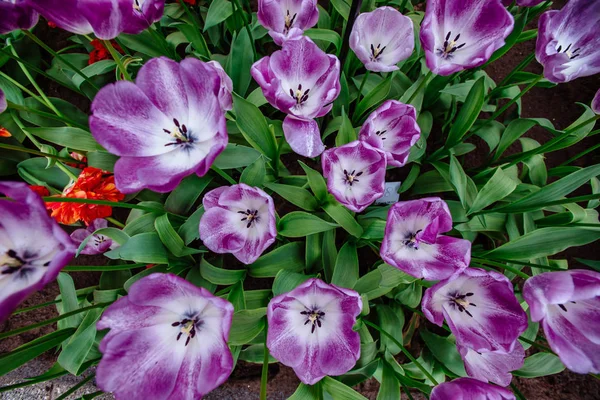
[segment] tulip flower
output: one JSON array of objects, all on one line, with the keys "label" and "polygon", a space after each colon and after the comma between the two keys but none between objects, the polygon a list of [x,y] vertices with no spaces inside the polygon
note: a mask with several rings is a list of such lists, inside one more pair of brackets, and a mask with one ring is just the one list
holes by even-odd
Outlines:
[{"label": "tulip flower", "polygon": [[24,182],[0,182],[0,193],[10,198],[0,200],[0,322],[4,321],[17,306],[27,297],[34,292],[40,290],[56,278],[60,271],[71,259],[75,253],[76,247],[67,233],[63,231],[55,221],[49,217],[41,198],[28,187]]},{"label": "tulip flower", "polygon": [[[0,0],[0,34],[5,34],[18,29],[30,29],[37,24],[39,16],[37,12],[35,12],[27,0]],[[0,103],[0,113],[2,111]]]},{"label": "tulip flower", "polygon": [[111,329],[101,341],[99,349],[103,356],[97,368],[97,384],[104,392],[114,392],[116,399],[174,399],[191,400],[198,399],[226,381],[233,368],[233,359],[227,343],[234,309],[231,303],[173,274],[154,273],[139,280],[130,287],[128,295],[119,299],[105,310],[97,325],[98,330]]},{"label": "tulip flower", "polygon": [[424,19],[421,25],[420,36],[421,43],[425,53],[427,66],[434,74],[446,76],[459,71],[480,66],[487,62],[495,51],[504,46],[506,37],[512,32],[514,24],[514,18],[506,9],[500,0],[463,0],[428,0]]},{"label": "tulip flower", "polygon": [[206,211],[201,218],[199,227],[200,237],[206,247],[216,253],[231,253],[244,264],[252,264],[275,240],[277,235],[274,203],[272,198],[261,189],[252,187],[242,183],[228,187],[221,187],[208,192],[203,199],[203,204]]},{"label": "tulip flower", "polygon": [[442,383],[433,388],[430,396],[430,400],[452,400],[456,399],[483,400],[514,400],[515,396],[512,392],[504,388],[496,386],[471,378],[459,378],[451,381]]},{"label": "tulip flower", "polygon": [[386,159],[385,154],[367,143],[360,141],[355,141],[345,145],[327,150],[321,157],[323,173],[327,180],[328,191],[342,204],[354,212],[361,212],[384,194],[385,186]]},{"label": "tulip flower", "polygon": [[4,112],[7,108],[7,104],[6,97],[2,89],[0,89],[0,114]]},{"label": "tulip flower", "polygon": [[596,93],[592,101],[591,106],[592,109],[595,113],[600,115],[600,88]]},{"label": "tulip flower", "polygon": [[580,270],[569,270],[557,272],[549,272],[536,275],[526,281],[523,288],[523,296],[529,305],[532,320],[536,322],[540,321],[551,349],[558,355],[565,366],[574,372],[583,374],[592,373],[596,374],[600,372],[600,273],[594,271]]},{"label": "tulip flower", "polygon": [[221,81],[221,86],[220,87],[218,96],[219,102],[223,111],[228,111],[233,108],[232,101],[233,83],[231,79],[226,73],[221,64],[216,61],[210,61],[205,64],[213,67],[219,76]]},{"label": "tulip flower", "polygon": [[251,69],[251,74],[260,86],[268,102],[274,107],[287,114],[283,122],[283,129],[285,136],[293,151],[306,157],[315,157],[321,154],[325,148],[321,138],[318,125],[314,119],[325,115],[331,110],[333,101],[338,97],[340,90],[340,63],[337,57],[325,53],[307,37],[302,37],[296,40],[289,40],[284,43],[282,49],[256,62]]},{"label": "tulip flower", "polygon": [[549,10],[541,15],[538,24],[538,36],[536,44],[536,60],[544,66],[544,77],[550,81],[556,83],[568,82],[579,77],[594,75],[600,72],[600,3],[596,0],[571,0],[560,10]]},{"label": "tulip flower", "polygon": [[382,105],[369,115],[362,127],[359,134],[359,139],[385,152],[388,165],[400,167],[404,166],[408,159],[411,147],[417,142],[420,136],[420,128],[416,120],[416,109],[411,105],[407,105],[395,100],[387,100]]},{"label": "tulip flower", "polygon": [[470,261],[471,243],[467,240],[440,235],[452,229],[452,218],[446,203],[439,198],[424,198],[417,200],[398,202],[391,207],[388,214],[384,237],[381,247],[380,254],[385,262],[413,276],[430,280],[439,280],[448,278],[452,275],[463,270],[468,266]]},{"label": "tulip flower", "polygon": [[94,1],[84,0],[28,0],[32,7],[49,21],[51,21],[57,26],[67,31],[77,34],[93,34],[100,39],[106,40],[113,39],[122,33],[133,34],[139,34],[155,22],[159,21],[163,14],[165,0],[98,0]]},{"label": "tulip flower", "polygon": [[117,162],[114,169],[116,186],[122,193],[133,193],[144,188],[159,192],[168,192],[174,189],[183,178],[193,173],[202,176],[207,172],[215,159],[225,149],[228,139],[225,119],[220,96],[223,82],[215,67],[189,57],[179,63],[163,57],[150,60],[139,71],[136,82],[120,81],[103,87],[95,97],[91,109],[90,126],[93,137],[107,150],[121,157]]},{"label": "tulip flower", "polygon": [[517,341],[512,351],[508,352],[501,350],[483,350],[479,352],[464,346],[457,345],[458,350],[464,362],[466,371],[470,377],[486,382],[491,382],[503,386],[508,386],[512,379],[511,371],[516,370],[522,367],[524,363],[525,352],[522,345]]},{"label": "tulip flower", "polygon": [[467,268],[460,273],[438,283],[425,291],[422,302],[422,310],[428,320],[440,326],[446,321],[451,331],[456,337],[458,344],[480,352],[484,350],[502,350],[509,353],[515,348],[517,339],[526,329],[528,324],[527,316],[514,295],[512,284],[505,276],[497,272],[487,271],[476,268]]},{"label": "tulip flower", "polygon": [[[537,5],[544,1],[545,0],[517,0],[516,3],[518,6],[525,7],[532,7]],[[512,4],[514,0],[503,0],[503,4],[508,7]]]},{"label": "tulip flower", "polygon": [[287,40],[300,38],[305,30],[312,27],[317,24],[319,16],[317,4],[317,0],[259,0],[257,17],[260,24],[266,28],[276,44],[281,45]]},{"label": "tulip flower", "polygon": [[356,19],[350,35],[350,47],[365,66],[367,70],[378,72],[387,72],[398,70],[397,63],[408,58],[414,50],[414,33],[412,20],[392,7],[380,7],[371,12],[361,13]]},{"label": "tulip flower", "polygon": [[362,301],[360,295],[355,291],[327,284],[318,279],[312,278],[303,283],[290,292],[274,297],[269,303],[267,311],[268,324],[267,345],[271,355],[285,365],[293,368],[299,379],[306,384],[313,385],[327,375],[342,375],[354,367],[360,355],[360,337],[353,327],[362,309]]},{"label": "tulip flower", "polygon": [[100,229],[107,228],[108,224],[107,220],[100,218],[96,218],[86,229],[76,229],[71,235],[71,239],[79,246],[83,241],[87,239],[87,242],[80,254],[91,255],[101,254],[109,250],[113,244],[112,239],[102,234],[95,234],[94,232]]}]

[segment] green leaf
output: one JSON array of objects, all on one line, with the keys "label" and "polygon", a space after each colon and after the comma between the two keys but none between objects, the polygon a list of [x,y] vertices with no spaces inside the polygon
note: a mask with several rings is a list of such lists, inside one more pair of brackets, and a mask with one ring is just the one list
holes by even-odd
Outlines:
[{"label": "green leaf", "polygon": [[[240,353],[239,360],[257,364],[263,364],[264,358],[264,353],[266,349],[265,344],[253,344],[246,347]],[[278,363],[278,361],[269,354],[269,359],[268,363],[271,364]]]},{"label": "green leaf", "polygon": [[359,277],[359,262],[356,245],[350,242],[346,242],[339,251],[336,261],[333,276],[330,282],[336,285],[347,288],[353,288]]},{"label": "green leaf", "polygon": [[[376,309],[380,327],[394,337],[398,342],[402,343],[403,339],[402,332],[405,321],[404,315],[401,307],[397,306],[392,307],[387,305],[377,304]],[[394,355],[400,353],[401,349],[388,337],[382,334],[380,337],[381,344],[381,348],[387,350]]]},{"label": "green leaf", "polygon": [[350,9],[350,5],[344,0],[331,0],[331,2],[337,12],[347,21],[349,17]]},{"label": "green leaf", "polygon": [[101,169],[105,171],[113,172],[115,164],[119,157],[104,151],[91,151],[86,154],[88,161],[89,166]]},{"label": "green leaf", "polygon": [[571,247],[584,245],[600,239],[600,231],[596,230],[573,227],[548,227],[538,229],[517,238],[487,253],[486,256],[506,260],[526,260],[553,255]]},{"label": "green leaf", "polygon": [[266,173],[265,161],[263,157],[259,157],[256,161],[249,166],[245,168],[241,175],[240,179],[240,183],[244,183],[252,187],[260,187],[263,185]]},{"label": "green leaf", "polygon": [[342,40],[339,34],[333,30],[312,28],[305,31],[304,30],[304,34],[313,40],[322,40],[331,43],[335,46],[336,50],[340,49]]},{"label": "green leaf", "polygon": [[341,116],[342,122],[339,130],[335,140],[335,146],[339,147],[351,142],[357,140],[357,135],[354,129],[350,120],[347,116],[343,108],[342,107],[342,112]]},{"label": "green leaf", "polygon": [[[57,283],[58,283],[61,295],[61,315],[79,309],[79,304],[73,280],[69,274],[61,272],[57,277]],[[79,315],[74,315],[59,322],[59,329],[65,328],[76,327],[80,322],[82,317]]]},{"label": "green leaf", "polygon": [[153,232],[143,233],[131,237],[124,245],[103,254],[107,257],[113,259],[120,259],[134,261],[138,263],[155,264],[166,264],[168,261],[167,252],[160,239],[157,233]]},{"label": "green leaf", "polygon": [[280,270],[286,270],[294,272],[302,272],[305,267],[303,253],[304,247],[303,242],[299,241],[286,244],[268,253],[263,255],[256,261],[248,266],[248,274],[253,277],[260,278],[275,277]]},{"label": "green leaf", "polygon": [[170,222],[167,214],[164,214],[156,218],[154,225],[157,233],[161,241],[170,252],[177,257],[182,257],[203,252],[202,250],[194,249],[186,247],[183,240],[174,229]]},{"label": "green leaf", "polygon": [[276,183],[267,183],[263,185],[291,203],[307,211],[315,211],[319,208],[317,202],[313,195],[305,189],[295,186]]},{"label": "green leaf", "polygon": [[277,160],[277,146],[274,134],[269,128],[263,115],[258,108],[238,95],[234,94],[233,97],[234,108],[236,116],[236,123],[245,139],[255,148],[264,154],[269,160]]},{"label": "green leaf", "polygon": [[305,281],[311,278],[310,276],[289,271],[285,270],[280,270],[277,274],[273,283],[272,289],[274,296],[289,292]]},{"label": "green leaf", "polygon": [[377,400],[399,399],[401,398],[400,387],[400,383],[396,378],[393,370],[389,364],[383,363],[382,369],[382,373],[381,384],[377,396]]},{"label": "green leaf", "polygon": [[472,205],[467,214],[468,215],[481,210],[490,205],[504,198],[513,192],[518,184],[499,167],[494,174],[478,193]]},{"label": "green leaf", "polygon": [[204,26],[203,31],[206,32],[210,28],[217,25],[225,20],[233,14],[233,8],[231,3],[227,0],[213,0],[210,4],[206,17]]},{"label": "green leaf", "polygon": [[279,221],[278,228],[278,233],[285,237],[303,237],[312,234],[326,231],[334,229],[340,225],[328,222],[312,214],[300,211],[296,211],[287,214]]},{"label": "green leaf", "polygon": [[185,23],[179,24],[173,24],[172,26],[180,30],[191,43],[194,48],[203,56],[210,59],[210,53],[209,53],[207,44],[203,36],[199,30],[193,24]]},{"label": "green leaf", "polygon": [[327,376],[321,381],[324,390],[330,394],[334,399],[339,400],[366,400],[366,398],[351,388],[340,382],[328,376]]},{"label": "green leaf", "polygon": [[456,344],[445,338],[432,333],[426,330],[421,330],[420,333],[425,343],[435,358],[443,364],[446,368],[459,377],[467,376],[462,359],[456,347]]},{"label": "green leaf", "polygon": [[[127,48],[134,51],[139,52],[150,57],[170,56],[163,45],[150,33],[148,29],[136,35],[124,34],[119,35],[119,41]],[[184,26],[188,24],[180,24]],[[166,44],[166,40],[163,44]]]},{"label": "green leaf", "polygon": [[49,142],[72,149],[84,151],[98,151],[103,149],[95,140],[90,133],[79,128],[69,127],[45,127],[43,128],[28,128],[27,131],[36,136]]},{"label": "green leaf", "polygon": [[165,203],[165,209],[170,212],[177,214],[187,214],[198,199],[204,190],[209,185],[213,178],[212,176],[207,175],[200,177],[194,174],[183,179],[179,185],[169,194]]},{"label": "green leaf", "polygon": [[[313,385],[312,386],[300,383],[298,387],[294,393],[287,400],[319,400],[323,398],[321,387],[319,384]],[[344,0],[337,0],[342,1]]]},{"label": "green leaf", "polygon": [[94,343],[96,336],[96,323],[102,314],[102,309],[93,309],[88,311],[82,322],[66,344],[58,358],[58,363],[67,370],[74,375],[78,375],[82,372],[81,368]]},{"label": "green leaf", "polygon": [[328,193],[326,184],[325,180],[321,174],[317,171],[311,168],[305,164],[301,161],[298,161],[301,166],[306,173],[309,185],[315,196],[319,202],[323,202],[327,199]]},{"label": "green leaf", "polygon": [[355,237],[360,238],[363,234],[363,229],[358,223],[352,215],[346,208],[341,205],[337,203],[326,203],[323,207],[324,211],[335,221],[341,226],[349,233]]},{"label": "green leaf", "polygon": [[515,119],[507,126],[502,135],[494,156],[492,161],[496,161],[508,148],[513,143],[534,126],[538,125],[548,129],[553,130],[554,128],[551,122],[546,119]]},{"label": "green leaf", "polygon": [[203,258],[200,264],[200,271],[203,278],[212,283],[219,285],[232,285],[240,281],[244,278],[246,274],[246,270],[233,270],[221,268],[212,265]]},{"label": "green leaf", "polygon": [[[240,96],[244,97],[252,79],[250,72],[254,59],[252,44],[247,30],[243,29],[235,34],[233,40],[230,53],[227,59],[227,64],[225,69],[232,80],[235,93],[236,93]],[[239,115],[236,111],[236,116],[240,116]]]},{"label": "green leaf", "polygon": [[469,92],[465,102],[461,108],[450,130],[446,143],[446,148],[451,148],[458,144],[473,125],[480,113],[484,103],[485,91],[484,78],[482,77],[477,80]]},{"label": "green leaf", "polygon": [[516,376],[527,378],[533,378],[551,375],[559,373],[563,371],[565,367],[560,360],[559,357],[551,353],[537,353],[525,359],[523,367],[518,370],[511,372]]},{"label": "green leaf", "polygon": [[224,151],[215,159],[214,165],[221,169],[232,169],[245,167],[256,161],[262,154],[253,148],[234,144],[228,144]]},{"label": "green leaf", "polygon": [[266,323],[266,317],[267,308],[258,308],[260,309],[244,310],[239,311],[234,314],[228,343],[231,345],[244,345],[249,343],[264,330]]},{"label": "green leaf", "polygon": [[473,203],[477,194],[477,189],[471,178],[467,175],[454,155],[450,155],[450,165],[449,172],[451,185],[453,185],[462,205],[464,209],[468,209]]},{"label": "green leaf", "polygon": [[392,86],[392,80],[394,73],[392,72],[379,84],[368,94],[364,97],[356,107],[353,120],[355,122],[359,122],[364,114],[370,109],[376,106],[381,102],[386,99],[389,93]]},{"label": "green leaf", "polygon": [[185,244],[188,245],[193,241],[199,239],[199,225],[200,219],[204,212],[205,211],[203,207],[200,207],[189,217],[183,225],[179,228],[178,233],[183,239]]}]

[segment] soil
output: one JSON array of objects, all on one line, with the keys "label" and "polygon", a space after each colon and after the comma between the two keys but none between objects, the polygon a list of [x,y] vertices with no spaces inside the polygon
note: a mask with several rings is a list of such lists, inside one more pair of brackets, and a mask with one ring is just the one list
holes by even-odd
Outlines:
[{"label": "soil", "polygon": [[[584,109],[575,103],[589,104],[600,84],[600,75],[580,79],[548,89],[534,88],[522,98],[522,117],[548,118],[559,129],[565,128],[578,118]],[[534,379],[514,378],[513,383],[526,398],[537,400],[588,400],[597,399],[600,392],[600,381],[589,376],[575,374],[566,370],[560,374]],[[239,361],[229,381],[204,398],[209,399],[258,399],[260,385],[261,365]],[[269,368],[268,399],[286,399],[295,391],[299,382],[292,369],[279,364],[271,364]],[[534,50],[535,42],[529,41],[516,46],[506,55],[488,67],[486,71],[497,83],[503,78],[522,60]],[[36,360],[23,367],[4,377],[0,377],[0,385],[12,384],[26,377],[43,373],[57,359],[55,354],[47,352]],[[52,305],[33,311],[14,315],[0,326],[1,333],[54,317],[58,314]],[[56,398],[62,391],[78,382],[76,378],[68,376],[59,380],[63,386],[59,391],[49,382],[37,385],[35,395],[20,392],[12,396],[8,393],[0,394],[1,399],[24,398]],[[67,99],[85,112],[89,112],[89,100],[51,81],[39,77],[40,84],[50,96]],[[596,143],[598,137],[592,137],[566,149],[551,153],[545,160],[548,168],[557,166],[571,157]],[[0,355],[55,329],[53,324],[0,341]],[[38,35],[55,49],[67,47],[70,33],[47,27],[42,21],[37,28]],[[59,293],[58,286],[55,281],[39,292],[34,294],[22,304],[22,308],[54,300]],[[483,141],[475,139],[477,150],[466,155],[462,160],[467,168],[480,166],[485,159],[488,149]],[[318,170],[322,169],[318,162],[287,153],[281,159],[292,174],[303,174],[297,159]],[[98,273],[71,273],[77,289],[97,285],[99,277]],[[597,259],[597,247],[589,245],[568,250],[563,255],[570,259],[575,256],[584,258]],[[376,399],[379,386],[376,380],[372,379],[354,388],[369,399]],[[100,256],[81,256],[72,261],[71,265],[102,265],[106,260]],[[543,143],[550,139],[552,135],[541,128],[534,128],[525,135]],[[600,162],[600,153],[596,152],[581,158],[574,165],[587,166]],[[246,282],[249,289],[269,288],[271,282],[267,279],[253,279]],[[366,249],[360,255],[362,265],[372,265],[376,260],[376,256]],[[401,171],[388,171],[388,179],[401,180],[409,172],[406,168]],[[534,60],[526,70],[535,73],[542,73],[541,67]],[[417,339],[410,350],[417,355],[420,344]],[[517,144],[508,149],[509,154],[522,151]],[[98,390],[91,384],[83,388],[89,393]],[[560,8],[567,1],[557,0],[553,8]],[[282,215],[292,210],[286,208],[276,210]],[[411,393],[414,399],[424,398],[418,393]],[[86,392],[79,391],[76,395],[80,396]],[[537,27],[535,22],[529,29]],[[100,398],[112,398],[108,395]]]}]

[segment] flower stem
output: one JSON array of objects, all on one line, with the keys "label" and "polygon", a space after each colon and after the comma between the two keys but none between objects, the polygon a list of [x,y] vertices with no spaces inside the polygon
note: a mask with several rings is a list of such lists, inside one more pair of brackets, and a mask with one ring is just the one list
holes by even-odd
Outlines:
[{"label": "flower stem", "polygon": [[37,95],[24,86],[20,84],[20,83],[1,71],[0,72],[0,76],[7,80],[24,92],[28,94],[33,98],[42,104],[46,105],[46,103]]},{"label": "flower stem", "polygon": [[106,217],[106,220],[110,222],[116,226],[122,229],[125,228],[125,225],[119,221],[115,219],[112,217]]},{"label": "flower stem", "polygon": [[375,329],[389,338],[392,342],[398,346],[406,357],[418,367],[421,371],[434,385],[438,385],[437,380],[428,372],[424,366],[413,357],[407,349],[390,334],[384,330],[380,327],[366,320],[362,320],[362,322],[371,327]]},{"label": "flower stem", "polygon": [[530,276],[519,270],[501,263],[485,259],[477,258],[473,257],[471,260],[474,262],[476,262],[481,264],[485,264],[499,268],[509,271],[516,275],[521,277],[524,279],[528,279],[531,277]]},{"label": "flower stem", "polygon": [[237,182],[230,176],[219,168],[214,165],[212,165],[210,169],[214,171],[223,178],[229,183],[233,185],[237,184]]},{"label": "flower stem", "polygon": [[[68,125],[72,125],[84,130],[89,131],[89,127],[74,121],[69,118],[65,116],[61,117],[57,115],[49,113],[32,108],[16,104],[9,101],[8,104],[9,108],[35,114],[40,116],[58,121],[63,122]],[[45,103],[39,98],[40,103],[45,105]]]},{"label": "flower stem", "polygon": [[110,53],[112,57],[117,64],[118,67],[121,72],[121,73],[125,80],[132,81],[132,79],[125,66],[122,61],[121,56],[112,45],[112,43],[108,40],[103,40],[103,42],[105,46]]},{"label": "flower stem", "polygon": [[269,351],[265,342],[264,351],[264,356],[261,374],[260,398],[260,400],[267,400],[267,385],[268,375],[269,355]]},{"label": "flower stem", "polygon": [[28,37],[45,50],[63,63],[67,66],[71,68],[78,75],[79,75],[97,91],[100,90],[81,70],[65,59],[63,57],[48,46],[34,34],[30,31],[26,30],[22,30]]},{"label": "flower stem", "polygon": [[71,172],[65,165],[60,162],[57,162],[55,165],[62,171],[73,181],[77,181],[78,177]]},{"label": "flower stem", "polygon": [[343,69],[345,72],[345,64],[349,49],[349,39],[353,26],[358,15],[362,4],[363,0],[352,0],[351,8],[350,9],[347,23],[345,25],[343,33],[342,47],[341,47],[338,58]]},{"label": "flower stem", "polygon": [[20,152],[32,154],[45,157],[53,158],[62,161],[69,162],[73,162],[73,160],[65,157],[61,157],[56,155],[51,154],[35,150],[24,147],[17,146],[0,143],[0,147],[8,150],[12,150]]},{"label": "flower stem", "polygon": [[366,72],[363,76],[363,78],[360,85],[358,95],[357,97],[356,104],[360,103],[360,102],[362,95],[362,91],[365,85],[370,73],[370,70],[366,70]]},{"label": "flower stem", "polygon": [[257,54],[254,41],[252,34],[252,33],[249,27],[250,21],[248,21],[247,17],[244,11],[242,6],[240,5],[239,0],[233,0],[235,5],[241,16],[246,30],[249,36],[249,37],[253,51],[253,60],[256,60],[257,56]]}]

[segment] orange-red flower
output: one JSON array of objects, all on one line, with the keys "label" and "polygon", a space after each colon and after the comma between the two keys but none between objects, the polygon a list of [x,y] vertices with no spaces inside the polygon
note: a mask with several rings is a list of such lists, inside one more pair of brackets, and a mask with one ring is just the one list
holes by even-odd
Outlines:
[{"label": "orange-red flower", "polygon": [[[93,167],[87,167],[82,172],[75,183],[63,191],[62,197],[100,200],[116,202],[121,200],[126,196],[118,191],[114,183],[114,177],[112,174]],[[80,220],[88,225],[97,218],[105,218],[112,215],[112,206],[82,203],[60,202],[47,203],[47,208],[52,211],[52,215],[59,223],[66,224],[72,224]]]},{"label": "orange-red flower", "polygon": [[[97,39],[93,39],[90,43],[94,48],[89,55],[89,59],[88,64],[90,65],[102,60],[112,59],[110,53],[101,41]],[[124,52],[120,46],[112,39],[111,43],[116,50],[122,54],[124,54]]]},{"label": "orange-red flower", "polygon": [[11,137],[12,135],[7,129],[1,126],[0,127],[0,137]]},{"label": "orange-red flower", "polygon": [[184,0],[184,2],[189,4],[193,6],[195,6],[197,2],[197,0]]},{"label": "orange-red flower", "polygon": [[51,195],[50,194],[49,190],[44,186],[34,185],[30,185],[29,188],[36,193],[42,197],[47,196]]}]

